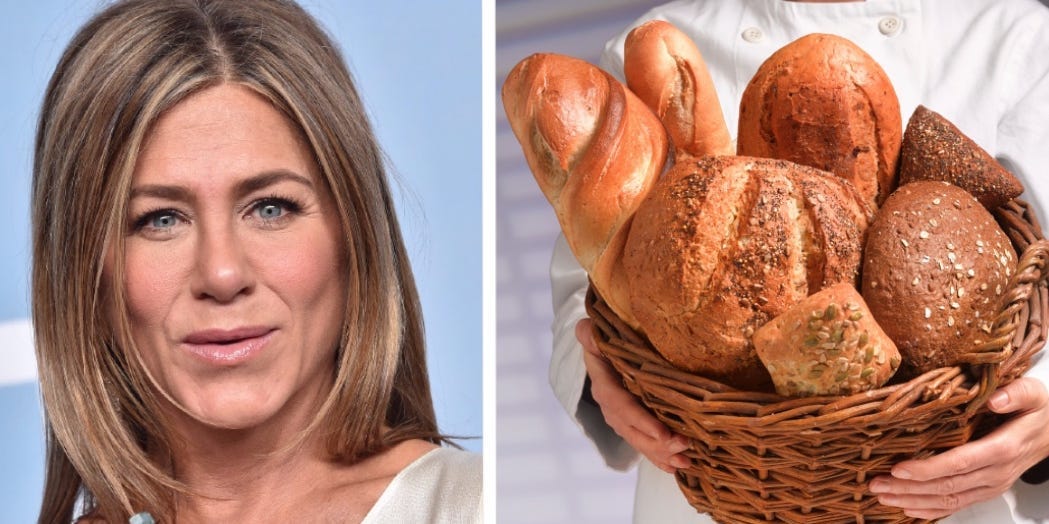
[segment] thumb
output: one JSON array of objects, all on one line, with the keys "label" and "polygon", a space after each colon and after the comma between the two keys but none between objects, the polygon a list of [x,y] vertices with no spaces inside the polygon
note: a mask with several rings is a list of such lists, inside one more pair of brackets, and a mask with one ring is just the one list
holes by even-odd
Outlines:
[{"label": "thumb", "polygon": [[584,318],[577,323],[575,329],[575,335],[577,339],[583,347],[586,352],[600,356],[600,353],[593,340],[592,323],[589,318]]},{"label": "thumb", "polygon": [[1046,387],[1036,380],[1024,377],[1014,381],[994,393],[988,401],[989,408],[996,413],[1002,414],[1033,409],[1047,402]]}]

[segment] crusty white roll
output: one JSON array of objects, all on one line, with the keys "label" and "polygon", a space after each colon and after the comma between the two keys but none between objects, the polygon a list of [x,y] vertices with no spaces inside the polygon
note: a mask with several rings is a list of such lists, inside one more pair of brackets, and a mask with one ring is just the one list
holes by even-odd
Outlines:
[{"label": "crusty white roll", "polygon": [[739,155],[785,159],[831,172],[851,182],[871,206],[880,205],[896,185],[896,170],[901,145],[902,121],[898,99],[888,76],[873,58],[849,40],[830,34],[810,34],[793,41],[775,52],[760,66],[742,96],[737,140]]},{"label": "crusty white roll", "polygon": [[612,76],[585,61],[557,54],[534,54],[517,64],[507,77],[502,89],[502,100],[510,125],[521,146],[535,179],[555,211],[569,246],[597,289],[619,317],[636,328],[637,324],[631,311],[627,278],[623,275],[622,252],[632,216],[663,170],[669,151],[669,142],[662,124],[649,108]]},{"label": "crusty white roll", "polygon": [[683,154],[698,157],[709,155],[725,155],[733,153],[734,149],[713,82],[701,53],[690,38],[671,24],[661,20],[651,20],[635,28],[629,33],[625,43],[624,71],[628,87],[654,111],[664,124],[677,150],[678,157]]}]

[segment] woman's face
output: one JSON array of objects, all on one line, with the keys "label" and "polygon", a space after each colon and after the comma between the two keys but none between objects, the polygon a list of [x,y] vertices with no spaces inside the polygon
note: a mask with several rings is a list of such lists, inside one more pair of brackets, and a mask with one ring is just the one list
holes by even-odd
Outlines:
[{"label": "woman's face", "polygon": [[344,276],[338,215],[308,149],[286,119],[264,99],[242,86],[226,84],[196,93],[162,115],[149,135],[134,172],[128,214],[125,278],[129,317],[134,340],[156,384],[176,401],[189,417],[209,426],[233,429],[252,428],[295,406],[308,411],[332,383],[334,356],[344,312]]}]

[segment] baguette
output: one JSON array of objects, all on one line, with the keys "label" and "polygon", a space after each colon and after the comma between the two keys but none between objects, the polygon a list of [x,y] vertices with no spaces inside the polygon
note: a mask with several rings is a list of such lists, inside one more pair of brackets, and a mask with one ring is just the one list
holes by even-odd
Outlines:
[{"label": "baguette", "polygon": [[689,37],[668,22],[654,19],[633,29],[628,35],[625,44],[624,71],[628,87],[654,111],[666,127],[679,156],[699,157],[709,155],[729,155],[734,150],[714,85],[701,53]]},{"label": "baguette", "polygon": [[669,141],[663,126],[649,108],[614,77],[582,60],[555,54],[535,54],[518,63],[508,76],[502,88],[503,105],[512,129],[519,142],[536,181],[554,209],[569,246],[599,292],[620,318],[636,328],[637,324],[630,309],[628,284],[622,266],[623,248],[632,216],[663,170],[669,151]]}]

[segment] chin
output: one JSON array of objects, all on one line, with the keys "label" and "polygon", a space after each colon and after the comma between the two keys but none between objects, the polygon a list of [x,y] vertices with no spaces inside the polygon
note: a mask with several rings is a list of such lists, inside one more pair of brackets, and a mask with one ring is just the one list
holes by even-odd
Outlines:
[{"label": "chin", "polygon": [[230,430],[245,430],[263,426],[287,410],[288,395],[282,395],[278,388],[271,387],[256,387],[248,390],[239,389],[218,391],[200,391],[188,398],[182,399],[175,397],[181,405],[183,413],[194,421],[208,427]]}]

